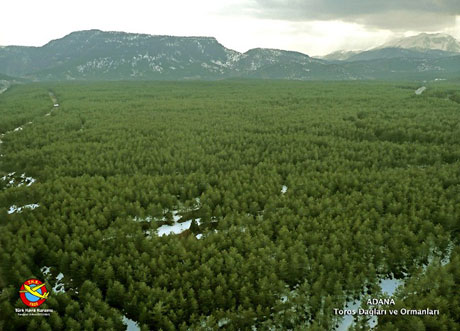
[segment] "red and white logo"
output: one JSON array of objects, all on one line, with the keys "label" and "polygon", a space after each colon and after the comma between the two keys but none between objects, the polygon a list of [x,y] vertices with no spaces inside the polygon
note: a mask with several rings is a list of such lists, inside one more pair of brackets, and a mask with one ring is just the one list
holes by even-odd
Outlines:
[{"label": "red and white logo", "polygon": [[48,297],[49,293],[47,289],[45,284],[39,280],[35,279],[30,279],[23,283],[19,291],[22,302],[26,305],[30,307],[37,307],[44,303]]}]

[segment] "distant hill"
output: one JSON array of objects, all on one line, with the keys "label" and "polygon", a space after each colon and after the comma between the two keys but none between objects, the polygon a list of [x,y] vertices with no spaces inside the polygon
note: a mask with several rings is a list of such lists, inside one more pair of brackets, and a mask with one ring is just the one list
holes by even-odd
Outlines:
[{"label": "distant hill", "polygon": [[212,37],[184,37],[154,36],[142,34],[132,34],[121,32],[104,32],[97,30],[74,32],[61,39],[55,40],[39,48],[33,47],[5,47],[0,50],[0,71],[8,74],[25,76],[40,80],[71,79],[138,79],[213,78],[226,72],[226,68],[239,53],[225,48]]},{"label": "distant hill", "polygon": [[[428,45],[444,48],[437,49],[385,47],[363,52],[337,52],[321,59],[314,58],[302,53],[282,50],[258,48],[242,53],[226,48],[213,37],[190,37],[158,36],[120,32],[106,32],[98,30],[87,30],[74,32],[60,39],[54,40],[41,47],[8,46],[0,48],[0,73],[7,75],[35,81],[74,80],[177,80],[200,79],[210,80],[232,78],[292,79],[305,80],[404,79],[411,77],[422,79],[433,77],[442,78],[456,76],[460,67],[460,60],[456,52],[448,51],[456,48],[449,37],[443,42],[432,38],[432,43],[425,44],[417,40],[416,45]],[[408,42],[399,41],[400,44],[409,45]]]},{"label": "distant hill", "polygon": [[295,79],[299,80],[318,79],[348,79],[346,73],[341,72],[337,67],[321,60],[310,57],[302,53],[296,52],[273,49],[256,48],[248,51],[240,56],[239,60],[235,63],[233,75],[240,77],[244,77],[268,79]]},{"label": "distant hill", "polygon": [[332,53],[328,54],[327,55],[318,57],[318,58],[330,61],[342,61],[347,60],[351,57],[361,52],[357,51],[353,51],[339,50]]},{"label": "distant hill", "polygon": [[460,55],[454,56],[430,59],[424,58],[413,58],[409,57],[389,58],[378,59],[363,61],[348,61],[341,64],[344,70],[361,79],[405,80],[425,80],[448,79],[454,79],[460,76]]}]

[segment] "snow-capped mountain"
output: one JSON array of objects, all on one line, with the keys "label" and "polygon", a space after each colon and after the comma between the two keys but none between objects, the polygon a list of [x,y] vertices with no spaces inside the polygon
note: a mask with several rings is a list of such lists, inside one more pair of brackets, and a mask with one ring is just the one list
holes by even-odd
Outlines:
[{"label": "snow-capped mountain", "polygon": [[401,38],[386,43],[378,48],[386,48],[391,47],[408,49],[429,50],[440,50],[448,52],[460,52],[460,42],[453,37],[447,34],[438,33],[433,34],[422,33],[417,35],[409,37]]},{"label": "snow-capped mountain", "polygon": [[401,58],[437,58],[453,56],[460,54],[460,42],[451,36],[446,34],[431,34],[423,33],[418,35],[409,37],[396,39],[375,48],[369,50],[357,51],[351,51],[339,50],[319,58],[330,61],[359,61],[380,59]]}]

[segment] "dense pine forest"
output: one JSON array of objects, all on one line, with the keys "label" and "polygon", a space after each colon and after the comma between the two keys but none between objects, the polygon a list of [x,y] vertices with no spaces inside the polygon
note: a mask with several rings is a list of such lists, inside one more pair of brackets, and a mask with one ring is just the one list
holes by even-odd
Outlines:
[{"label": "dense pine forest", "polygon": [[[126,330],[126,319],[134,321],[143,330],[333,330],[341,324],[342,317],[334,314],[334,308],[344,308],[349,301],[389,297],[381,291],[381,279],[399,279],[403,285],[392,295],[398,308],[440,310],[439,316],[378,316],[377,330],[460,330],[460,248],[460,85],[441,82],[425,83],[427,90],[418,96],[413,92],[422,85],[411,83],[256,81],[168,82],[44,83],[13,85],[0,96],[0,330]],[[50,316],[18,316],[14,308],[25,308],[19,297],[20,285],[30,278],[45,280],[51,295],[41,307],[55,310]],[[190,223],[182,233],[161,235],[160,229]],[[370,329],[369,318],[355,316],[354,330]]]}]

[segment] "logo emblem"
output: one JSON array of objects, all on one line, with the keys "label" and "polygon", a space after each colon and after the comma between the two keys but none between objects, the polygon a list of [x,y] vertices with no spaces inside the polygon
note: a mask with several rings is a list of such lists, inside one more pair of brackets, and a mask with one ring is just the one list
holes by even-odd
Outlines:
[{"label": "logo emblem", "polygon": [[39,280],[35,279],[30,279],[23,283],[19,291],[22,302],[26,305],[30,307],[37,307],[44,303],[48,297],[49,293],[44,283]]}]

